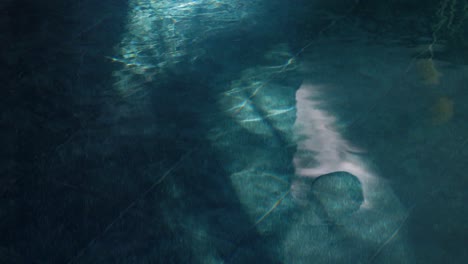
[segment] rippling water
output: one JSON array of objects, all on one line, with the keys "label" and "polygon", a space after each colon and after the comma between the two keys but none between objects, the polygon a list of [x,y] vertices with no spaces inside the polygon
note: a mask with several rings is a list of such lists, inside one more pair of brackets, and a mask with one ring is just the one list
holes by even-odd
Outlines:
[{"label": "rippling water", "polygon": [[466,158],[468,154],[467,92],[466,14],[467,0],[396,1],[245,1],[168,1],[132,0],[92,5],[90,1],[80,1],[69,9],[57,4],[35,11],[36,5],[26,8],[9,0],[0,27],[12,26],[4,40],[9,46],[0,55],[8,66],[5,76],[9,99],[2,101],[6,158],[2,169],[8,176],[1,179],[1,226],[0,263],[443,263],[466,263],[468,228]]}]

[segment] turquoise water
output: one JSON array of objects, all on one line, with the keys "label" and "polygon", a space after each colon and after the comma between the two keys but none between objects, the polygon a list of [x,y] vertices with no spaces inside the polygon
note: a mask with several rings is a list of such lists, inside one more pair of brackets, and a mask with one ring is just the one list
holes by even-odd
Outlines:
[{"label": "turquoise water", "polygon": [[0,261],[9,263],[466,263],[468,228],[466,161],[468,141],[466,77],[468,73],[466,47],[466,21],[467,1],[384,1],[377,3],[365,1],[167,1],[133,0],[125,1],[85,1],[69,5],[52,1],[46,6],[22,1],[0,4],[5,11],[5,69],[6,100],[2,100],[5,154],[2,183]]}]

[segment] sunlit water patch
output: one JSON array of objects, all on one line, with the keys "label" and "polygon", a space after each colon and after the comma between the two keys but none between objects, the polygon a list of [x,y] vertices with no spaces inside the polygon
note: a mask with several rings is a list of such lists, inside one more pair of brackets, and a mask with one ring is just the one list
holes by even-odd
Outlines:
[{"label": "sunlit water patch", "polygon": [[188,68],[183,64],[196,63],[197,59],[207,55],[210,51],[203,46],[204,41],[219,34],[227,34],[240,28],[246,30],[253,25],[258,14],[261,1],[228,1],[212,0],[198,1],[180,0],[176,1],[166,0],[132,0],[129,4],[130,10],[128,15],[127,30],[116,50],[116,55],[108,58],[121,65],[122,69],[114,73],[116,79],[115,88],[124,97],[140,92],[145,83],[156,82],[164,79],[167,72],[174,71],[182,72]]}]

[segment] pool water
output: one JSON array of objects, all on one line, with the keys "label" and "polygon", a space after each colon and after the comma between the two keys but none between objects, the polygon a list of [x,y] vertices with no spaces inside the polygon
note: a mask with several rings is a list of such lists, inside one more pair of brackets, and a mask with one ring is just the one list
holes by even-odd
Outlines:
[{"label": "pool water", "polygon": [[445,0],[421,1],[262,1],[158,1],[142,0],[66,3],[53,2],[44,6],[24,0],[4,3],[5,50],[5,95],[2,101],[5,151],[1,182],[1,220],[0,260],[5,263],[466,263],[468,224],[466,158],[468,154],[467,93],[466,13],[468,1]]}]

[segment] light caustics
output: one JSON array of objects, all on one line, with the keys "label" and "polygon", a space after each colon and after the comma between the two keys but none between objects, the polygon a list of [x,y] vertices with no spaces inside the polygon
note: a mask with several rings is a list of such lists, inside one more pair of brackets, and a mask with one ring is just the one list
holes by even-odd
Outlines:
[{"label": "light caustics", "polygon": [[[295,58],[298,56],[288,52],[288,47],[284,45],[272,50],[277,61],[273,61],[268,65],[253,67],[242,72],[240,79],[232,82],[229,88],[220,97],[220,108],[225,110],[238,124],[250,133],[267,138],[271,142],[275,141],[276,131],[286,135],[284,143],[298,146],[293,162],[297,178],[317,178],[322,175],[339,171],[347,172],[357,177],[361,184],[364,200],[356,214],[340,221],[347,225],[346,230],[352,234],[372,244],[380,243],[388,233],[388,226],[399,222],[402,208],[387,184],[379,178],[362,155],[356,154],[361,150],[346,140],[335,124],[338,120],[323,108],[327,103],[325,87],[305,82],[296,93],[295,103],[284,99],[291,95],[283,94],[288,88],[277,84],[283,78],[289,78],[301,72]],[[250,192],[246,190],[247,182],[260,182],[260,178],[267,178],[259,170],[265,171],[268,166],[258,158],[261,155],[270,156],[255,149],[257,159],[248,162],[247,166],[232,175],[232,184],[238,192],[242,203],[247,207],[259,230],[263,230],[261,224],[273,215],[275,210],[280,210],[292,205],[280,206],[285,197],[290,195],[294,198],[297,192],[294,179],[288,189],[283,183],[285,175],[278,175],[281,181],[271,180],[267,182],[263,181],[258,185],[265,189],[271,188],[270,194],[275,194],[277,199],[272,201],[269,194],[260,200],[256,196],[257,205],[251,205],[254,198],[250,198]],[[363,232],[362,225],[358,224],[363,218],[386,214],[386,218],[369,224],[369,232]],[[298,54],[302,53],[315,42],[311,41]],[[295,119],[294,128],[291,128]]]},{"label": "light caustics", "polygon": [[174,70],[182,64],[193,63],[201,56],[205,56],[209,51],[204,49],[202,42],[220,33],[225,33],[238,27],[248,19],[256,9],[255,5],[260,1],[240,1],[202,0],[198,1],[178,0],[132,0],[129,4],[129,11],[127,19],[126,31],[120,43],[116,48],[116,55],[108,58],[117,63],[121,64],[122,69],[114,73],[116,80],[116,90],[123,96],[128,96],[140,91],[142,86],[146,83],[160,80],[168,70]]},{"label": "light caustics", "polygon": [[[298,152],[293,161],[296,168],[296,175],[304,177],[317,177],[323,174],[336,171],[346,171],[358,177],[363,187],[365,201],[361,208],[371,209],[382,204],[374,204],[374,195],[381,199],[385,194],[375,192],[379,187],[376,175],[365,165],[363,160],[351,154],[352,146],[334,128],[334,118],[318,106],[321,102],[310,100],[320,90],[312,85],[304,84],[297,92],[294,105],[294,89],[290,89],[290,84],[285,84],[284,79],[293,79],[297,69],[296,55],[290,53],[287,45],[279,45],[264,56],[273,58],[263,65],[258,65],[242,71],[238,80],[234,80],[226,87],[226,91],[219,94],[219,104],[224,114],[230,115],[235,123],[250,133],[269,139],[291,129],[292,124],[296,119],[295,132],[298,137],[304,136],[303,140],[297,140],[298,149],[309,154],[309,158],[315,159],[318,165],[313,167],[303,166],[304,156]],[[147,83],[153,83],[165,77],[165,73],[187,64],[196,63],[198,58],[205,56],[210,52],[204,45],[206,41],[220,33],[226,34],[231,30],[235,30],[258,11],[258,1],[214,1],[132,0],[129,5],[130,9],[125,33],[115,56],[110,59],[122,66],[114,74],[116,78],[115,88],[123,96],[131,96],[140,92]],[[226,166],[232,166],[231,179],[241,201],[255,220],[255,225],[263,224],[274,215],[273,211],[279,210],[280,204],[290,193],[287,179],[287,175],[275,174],[276,165],[274,159],[284,157],[280,151],[284,144],[265,144],[269,149],[264,150],[248,146],[244,149],[238,143],[237,138],[214,135],[211,139],[225,153],[227,145],[233,156],[228,156]],[[285,143],[294,145],[293,135],[287,134]],[[383,222],[372,230],[378,231],[387,229]],[[240,159],[243,166],[233,166],[233,159]],[[259,190],[265,190],[265,199],[260,199]],[[370,234],[371,238],[366,241],[382,241]],[[299,53],[313,44],[312,40]],[[355,236],[362,230],[356,227]],[[243,155],[238,155],[240,151],[245,151]],[[259,155],[265,155],[263,161]],[[248,157],[255,157],[251,161]]]},{"label": "light caustics", "polygon": [[242,127],[251,133],[264,136],[272,136],[275,134],[274,130],[283,131],[287,131],[289,122],[285,121],[293,118],[295,110],[295,106],[288,99],[290,91],[293,91],[294,87],[287,87],[279,81],[286,78],[290,79],[297,73],[298,65],[290,52],[287,44],[280,44],[265,52],[265,64],[245,69],[241,74],[240,78],[232,82],[227,90],[223,92],[219,95],[219,100],[220,108],[224,110],[224,113],[231,117]]}]

